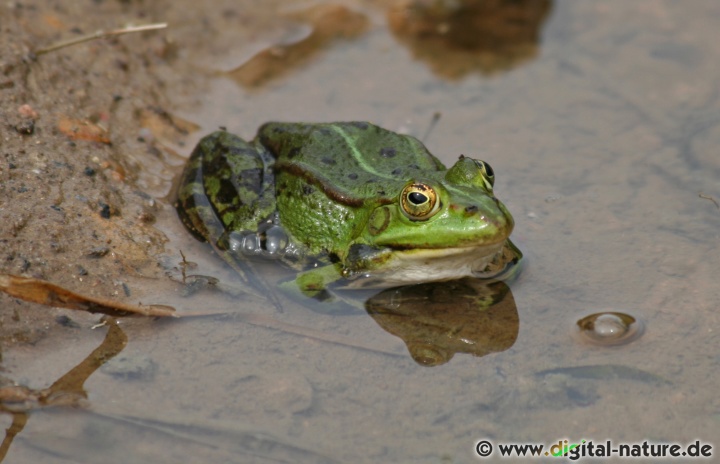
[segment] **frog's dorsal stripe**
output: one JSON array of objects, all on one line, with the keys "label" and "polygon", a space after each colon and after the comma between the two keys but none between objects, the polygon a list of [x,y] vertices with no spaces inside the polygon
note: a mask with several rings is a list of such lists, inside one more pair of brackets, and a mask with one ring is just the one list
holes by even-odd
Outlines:
[{"label": "frog's dorsal stripe", "polygon": [[[344,189],[333,186],[332,182],[327,177],[320,173],[313,167],[303,162],[281,161],[277,161],[274,166],[276,171],[280,171],[287,172],[296,176],[301,177],[309,183],[318,187],[330,198],[339,203],[357,207],[361,206],[365,203],[366,198],[360,197]],[[380,204],[389,204],[393,202],[392,198],[375,198],[374,201]]]},{"label": "frog's dorsal stripe", "polygon": [[[450,182],[443,182],[442,185],[452,196],[455,204],[470,205],[477,205],[478,199],[477,192],[468,191],[468,189],[460,188]],[[491,191],[486,194],[496,202],[498,201]]]},{"label": "frog's dorsal stripe", "polygon": [[448,182],[444,182],[443,187],[454,195],[457,200],[461,198],[472,201],[474,196],[469,195],[467,191],[458,188],[454,186]]},{"label": "frog's dorsal stripe", "polygon": [[332,129],[345,140],[347,146],[350,150],[353,157],[362,169],[375,175],[382,178],[395,180],[394,178],[386,173],[379,172],[370,164],[366,160],[362,153],[358,149],[356,145],[352,139],[340,125],[329,125],[328,127]]}]

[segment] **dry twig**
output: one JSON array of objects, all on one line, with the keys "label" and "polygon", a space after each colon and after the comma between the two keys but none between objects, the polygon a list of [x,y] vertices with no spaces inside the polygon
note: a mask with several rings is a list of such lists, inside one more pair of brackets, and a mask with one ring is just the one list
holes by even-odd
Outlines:
[{"label": "dry twig", "polygon": [[700,192],[698,195],[700,198],[709,200],[711,201],[715,204],[716,208],[720,209],[720,204],[711,196],[703,194],[705,193]]},{"label": "dry twig", "polygon": [[34,53],[37,56],[44,54],[63,48],[96,39],[131,33],[162,29],[167,28],[167,23],[157,23],[140,26],[130,26],[123,28],[107,31],[99,30],[94,33],[75,38],[57,42],[47,47],[36,50]]}]

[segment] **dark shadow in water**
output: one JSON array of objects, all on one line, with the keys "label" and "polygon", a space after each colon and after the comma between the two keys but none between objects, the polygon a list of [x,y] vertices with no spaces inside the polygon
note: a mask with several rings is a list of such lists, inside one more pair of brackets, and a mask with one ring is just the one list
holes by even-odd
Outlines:
[{"label": "dark shadow in water", "polygon": [[29,418],[30,410],[48,406],[77,406],[82,400],[87,398],[87,394],[84,388],[84,383],[96,370],[123,350],[128,340],[125,334],[114,320],[108,320],[108,331],[102,344],[91,353],[80,363],[57,380],[48,388],[40,390],[34,390],[24,386],[15,385],[10,379],[3,379],[4,386],[0,387],[0,412],[11,414],[13,418],[12,424],[6,431],[6,435],[0,447],[0,461],[4,460],[14,439],[24,428]]},{"label": "dark shadow in water", "polygon": [[459,79],[472,72],[479,72],[485,75],[510,70],[536,57],[539,49],[540,31],[552,8],[552,0],[404,0],[389,9],[387,14],[390,28],[399,41],[409,47],[416,59],[426,62],[436,75],[444,78]]},{"label": "dark shadow in water", "polygon": [[457,353],[467,353],[479,357],[506,350],[514,344],[519,331],[519,319],[515,302],[509,287],[503,282],[466,278],[457,281],[432,283],[389,289],[381,292],[367,300],[365,304],[368,313],[385,331],[402,338],[415,362],[424,366],[434,366],[446,363]]},{"label": "dark shadow in water", "polygon": [[189,462],[216,463],[243,463],[248,462],[310,464],[337,464],[341,462],[297,438],[278,436],[274,430],[264,430],[242,418],[229,422],[192,418],[175,422],[161,420],[148,411],[148,417],[142,417],[100,413],[90,410],[84,410],[77,414],[70,412],[47,409],[37,413],[49,423],[60,423],[64,425],[31,440],[21,437],[22,444],[54,458],[53,462],[79,462],[111,464]]}]

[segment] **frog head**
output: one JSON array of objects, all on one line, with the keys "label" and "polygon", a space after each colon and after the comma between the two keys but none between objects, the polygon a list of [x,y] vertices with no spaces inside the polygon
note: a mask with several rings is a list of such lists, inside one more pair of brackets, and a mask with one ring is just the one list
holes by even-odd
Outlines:
[{"label": "frog head", "polygon": [[371,211],[359,241],[350,247],[346,277],[363,276],[362,286],[372,286],[381,281],[383,286],[433,280],[448,280],[471,274],[481,275],[492,261],[498,258],[514,226],[512,217],[503,204],[493,195],[494,172],[488,163],[462,156],[450,169],[426,173],[423,177],[411,179],[398,190],[394,198],[368,207]]}]

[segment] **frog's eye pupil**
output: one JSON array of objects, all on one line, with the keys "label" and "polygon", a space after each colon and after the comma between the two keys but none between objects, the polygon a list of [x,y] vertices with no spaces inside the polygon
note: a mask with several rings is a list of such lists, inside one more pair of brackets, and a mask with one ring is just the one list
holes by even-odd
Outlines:
[{"label": "frog's eye pupil", "polygon": [[494,172],[491,166],[487,163],[483,163],[488,177],[494,177]]},{"label": "frog's eye pupil", "polygon": [[415,205],[420,205],[428,201],[428,197],[423,194],[418,192],[411,192],[408,196],[409,201]]},{"label": "frog's eye pupil", "polygon": [[475,162],[478,168],[482,171],[484,171],[485,175],[490,178],[494,177],[494,172],[491,166],[487,163],[483,161],[479,160],[475,160]]},{"label": "frog's eye pupil", "polygon": [[483,161],[475,159],[474,161],[478,169],[479,169],[482,180],[488,190],[492,190],[494,183],[494,171],[491,166],[487,163]]}]

